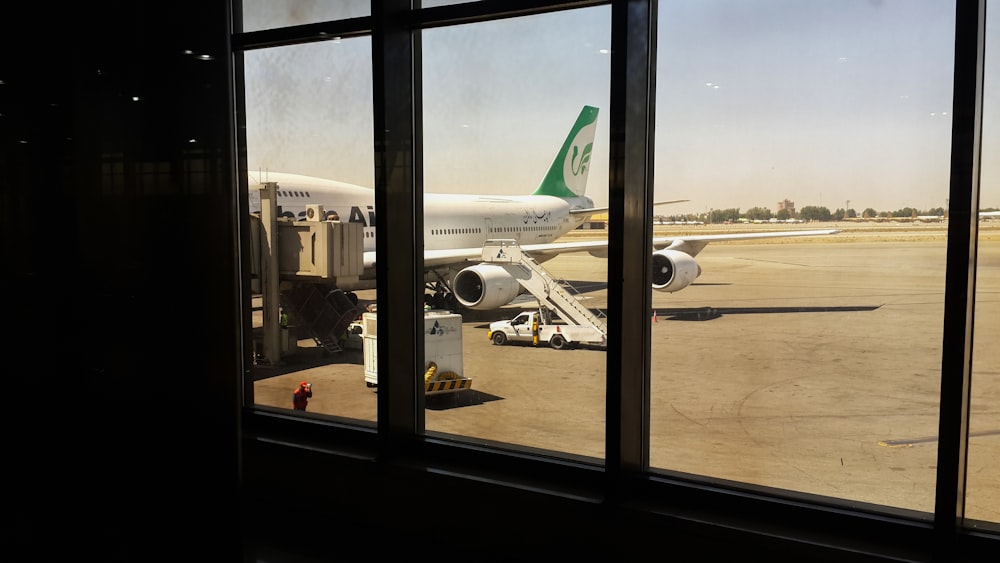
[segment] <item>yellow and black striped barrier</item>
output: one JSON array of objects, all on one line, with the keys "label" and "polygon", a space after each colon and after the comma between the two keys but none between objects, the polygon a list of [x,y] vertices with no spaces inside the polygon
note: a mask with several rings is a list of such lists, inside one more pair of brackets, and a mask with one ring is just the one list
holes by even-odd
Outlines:
[{"label": "yellow and black striped barrier", "polygon": [[467,378],[463,379],[454,379],[434,381],[425,383],[425,393],[428,394],[446,392],[458,391],[471,388],[472,384],[472,380]]},{"label": "yellow and black striped barrier", "polygon": [[450,371],[438,372],[438,365],[433,361],[428,362],[428,368],[424,375],[425,387],[425,394],[459,391],[471,387],[471,379],[460,377],[455,371]]}]

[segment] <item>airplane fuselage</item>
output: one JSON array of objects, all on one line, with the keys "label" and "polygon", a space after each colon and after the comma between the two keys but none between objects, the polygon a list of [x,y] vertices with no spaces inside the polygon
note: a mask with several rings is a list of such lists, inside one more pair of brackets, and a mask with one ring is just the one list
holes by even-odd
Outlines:
[{"label": "airplane fuselage", "polygon": [[[425,281],[432,282],[450,278],[470,262],[462,258],[451,259],[447,256],[466,249],[465,255],[478,254],[485,241],[491,239],[514,239],[521,245],[550,243],[580,226],[587,219],[586,215],[572,214],[571,209],[593,209],[593,201],[585,195],[567,198],[543,195],[505,196],[501,195],[441,194],[427,193],[424,198],[424,219]],[[369,289],[374,287],[377,217],[373,190],[359,186],[321,179],[281,173],[271,173],[265,181],[277,183],[276,202],[281,215],[298,220],[304,219],[308,205],[321,205],[325,214],[334,214],[339,221],[362,224],[364,272],[358,282],[342,289]],[[261,185],[251,176],[250,212],[260,211],[260,191],[253,186]]]},{"label": "airplane fuselage", "polygon": [[[589,197],[564,198],[540,195],[515,196],[427,193],[424,198],[424,250],[435,250],[481,247],[486,240],[498,238],[515,239],[520,245],[550,243],[581,225],[587,216],[574,216],[569,212],[575,208],[593,208],[593,202]],[[279,177],[276,202],[284,216],[300,219],[305,218],[306,206],[312,204],[321,205],[326,213],[334,213],[342,221],[362,224],[364,233],[364,249],[366,253],[375,251],[375,229],[377,222],[373,190],[354,186],[325,186],[319,183],[305,184],[291,180],[282,182]],[[251,211],[259,210],[259,193],[251,194]]]}]

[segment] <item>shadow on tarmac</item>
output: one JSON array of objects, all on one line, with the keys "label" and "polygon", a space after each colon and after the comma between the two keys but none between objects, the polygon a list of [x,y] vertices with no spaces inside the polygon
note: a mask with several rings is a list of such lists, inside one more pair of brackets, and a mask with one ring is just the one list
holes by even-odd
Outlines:
[{"label": "shadow on tarmac", "polygon": [[348,349],[335,353],[329,353],[320,348],[302,347],[294,354],[285,357],[280,364],[273,365],[265,363],[255,364],[251,370],[252,381],[259,381],[273,377],[331,364],[349,364],[364,365],[363,356],[361,350]]},{"label": "shadow on tarmac", "polygon": [[469,389],[462,391],[425,396],[425,408],[428,410],[441,411],[462,407],[480,405],[485,403],[504,399],[501,397],[478,391],[474,389]]},{"label": "shadow on tarmac", "polygon": [[870,311],[878,309],[881,305],[873,306],[856,306],[796,307],[732,307],[720,308],[708,307],[677,309],[654,309],[654,313],[658,319],[681,321],[705,321],[719,318],[724,315],[741,314],[795,313],[842,312]]}]

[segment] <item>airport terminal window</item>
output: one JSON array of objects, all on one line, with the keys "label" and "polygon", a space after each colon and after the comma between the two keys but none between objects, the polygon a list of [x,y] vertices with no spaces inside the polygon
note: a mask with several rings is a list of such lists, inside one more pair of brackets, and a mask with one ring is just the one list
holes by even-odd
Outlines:
[{"label": "airport terminal window", "polygon": [[[246,150],[251,192],[262,182],[277,182],[279,204],[284,204],[283,213],[301,221],[308,218],[307,204],[322,204],[324,215],[334,214],[346,224],[360,227],[357,236],[364,247],[373,249],[374,210],[372,195],[374,158],[370,37],[363,37],[249,51],[244,54],[247,146]],[[349,277],[333,279],[282,279],[278,303],[286,317],[276,316],[276,322],[282,322],[278,362],[269,357],[265,349],[267,293],[262,289],[254,297],[256,363],[252,368],[254,405],[293,409],[293,393],[303,380],[312,384],[312,395],[306,406],[307,413],[334,415],[370,424],[376,420],[375,391],[366,385],[359,323],[354,322],[375,299],[375,289],[363,285],[365,281]],[[352,185],[361,197],[333,199],[311,183],[337,181]],[[348,389],[362,393],[358,401],[348,401]]]},{"label": "airport terminal window", "polygon": [[242,22],[243,30],[248,32],[297,25],[313,24],[329,20],[371,16],[370,0],[338,0],[334,1],[314,0],[242,0],[243,15]]},{"label": "airport terminal window", "polygon": [[[747,2],[717,0],[657,3],[655,170],[651,201],[689,200],[648,209],[655,236],[682,240],[653,260],[654,277],[674,272],[673,284],[651,293],[652,311],[621,312],[621,322],[649,329],[649,396],[622,396],[623,409],[648,409],[647,459],[624,459],[631,471],[712,481],[787,496],[826,499],[927,520],[934,509],[936,481],[946,275],[965,266],[946,262],[956,7],[953,2]],[[608,205],[609,155],[642,150],[640,139],[609,134],[610,116],[626,114],[625,104],[611,108],[618,75],[611,67],[612,8],[599,5],[454,25],[445,18],[421,31],[419,71],[422,181],[424,192],[524,195],[537,187],[583,107],[599,109],[587,191],[596,206]],[[606,412],[608,370],[604,352],[490,344],[486,317],[461,318],[463,372],[413,364],[418,376],[471,378],[473,394],[426,397],[425,429],[427,435],[582,458],[597,463],[621,445]],[[371,38],[319,41],[304,35],[302,44],[245,51],[246,151],[250,183],[293,180],[278,173],[292,172],[372,187],[374,154],[373,96]],[[997,523],[997,440],[995,335],[996,220],[980,222],[966,517]],[[358,350],[353,365],[330,370],[340,359],[293,371],[260,364],[252,369],[254,408],[290,410],[292,389],[305,378],[317,385],[308,411],[367,424],[376,420],[376,389],[366,388],[367,358]],[[457,229],[425,206],[424,240],[471,244],[472,233],[525,242],[559,230],[528,204],[517,216],[486,217],[481,227]],[[608,287],[607,262],[578,252],[542,262],[543,267],[584,286],[582,301],[598,310]],[[981,207],[1000,209],[997,186],[997,67],[987,66]],[[835,228],[838,233],[786,238],[711,240],[702,253],[696,236]],[[366,2],[359,13],[325,13],[300,20],[247,18],[247,30],[368,14]],[[362,203],[338,212],[363,226],[366,245],[374,242],[375,210]],[[427,305],[441,311],[461,310],[435,291],[429,284]],[[502,307],[503,317],[538,305],[529,295]],[[574,230],[562,240],[587,240],[609,232]],[[364,309],[376,296],[361,290],[351,294]]]},{"label": "airport terminal window", "polygon": [[[424,228],[470,213],[453,200],[440,201],[433,195],[470,193],[478,200],[492,200],[488,211],[477,211],[484,228],[455,230],[454,239],[437,242],[450,247],[482,247],[487,224],[521,246],[554,242],[548,226],[560,227],[565,239],[607,238],[607,231],[574,232],[568,208],[581,205],[580,198],[532,197],[555,162],[561,175],[566,156],[559,155],[585,106],[597,107],[596,126],[582,130],[596,135],[593,141],[570,146],[590,154],[579,153],[572,174],[590,173],[580,191],[598,206],[607,206],[608,112],[610,57],[610,8],[599,7],[422,31],[423,98]],[[503,267],[522,268],[516,263],[496,262],[486,265],[499,273],[492,277],[461,264],[453,269],[452,276],[483,276],[483,296],[455,292],[456,301],[436,300],[434,283],[426,290],[435,307],[463,315],[462,359],[435,350],[434,338],[427,337],[428,364],[436,352],[445,360],[463,360],[448,368],[471,380],[471,391],[457,396],[427,396],[426,432],[571,454],[603,463],[605,448],[605,350],[600,346],[606,324],[607,260],[573,252],[547,260],[536,255],[529,286],[520,296],[501,294],[499,287],[514,281]],[[553,316],[535,331],[528,324],[490,331],[489,323],[511,319],[523,311],[538,312],[541,306]],[[600,327],[581,336],[581,327]],[[550,348],[563,345],[580,348],[568,350]]]},{"label": "airport terminal window", "polygon": [[[655,228],[658,237],[840,229],[838,234],[753,240],[713,241],[692,261],[683,249],[662,251],[664,291],[653,291],[650,464],[653,468],[930,513],[934,511],[947,224],[930,216],[943,215],[948,199],[955,5],[950,2],[822,3],[783,2],[778,16],[751,1],[660,3],[658,53],[655,200],[690,199],[654,210],[667,224]],[[869,207],[876,217],[861,218]]]},{"label": "airport terminal window", "polygon": [[[971,520],[1000,524],[1000,500],[997,492],[1000,486],[1000,425],[997,421],[997,406],[1000,401],[1000,349],[995,344],[1000,338],[1000,298],[1000,217],[985,216],[978,222],[978,247],[976,276],[974,342],[969,424],[969,441],[965,517]],[[1000,158],[995,157],[1000,154],[1000,62],[1000,11],[987,11],[986,56],[984,83],[983,133],[979,204],[980,210],[1000,214]],[[979,528],[983,524],[970,524]]]}]

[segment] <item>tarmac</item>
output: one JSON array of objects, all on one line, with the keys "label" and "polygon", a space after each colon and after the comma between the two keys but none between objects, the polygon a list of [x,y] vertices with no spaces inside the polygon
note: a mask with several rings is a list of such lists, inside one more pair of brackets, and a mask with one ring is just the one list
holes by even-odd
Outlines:
[{"label": "tarmac", "polygon": [[[697,258],[704,274],[691,286],[673,294],[653,292],[649,466],[658,473],[696,476],[927,513],[934,510],[947,224],[911,225],[836,224],[844,231],[834,236],[710,244]],[[464,376],[473,379],[470,390],[426,397],[427,433],[515,449],[537,449],[600,464],[604,458],[606,352],[599,349],[556,350],[528,345],[493,346],[487,338],[487,322],[480,317],[463,323]],[[992,344],[1000,335],[1000,221],[981,224],[967,487],[967,518],[998,523],[1000,516],[1000,352]],[[254,403],[290,410],[292,391],[302,379],[313,383],[314,394],[306,416],[330,417],[372,427],[377,419],[377,389],[364,384],[364,357],[360,348],[323,356],[310,340],[302,340],[297,354],[285,358],[282,366],[254,367]],[[569,280],[591,309],[606,308],[607,261],[576,252],[542,264],[557,278]],[[501,319],[535,304],[530,299],[496,312]],[[719,226],[686,227],[686,232],[716,232]],[[374,299],[374,292],[361,292],[361,300]],[[604,236],[603,231],[572,236]]]}]

